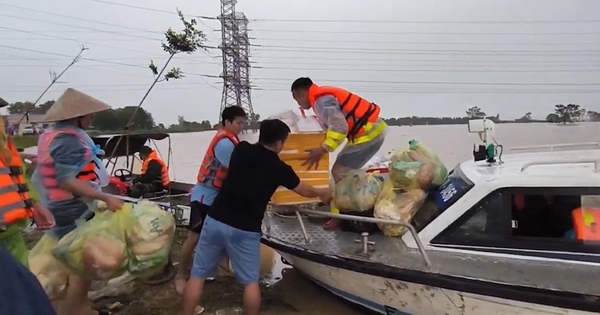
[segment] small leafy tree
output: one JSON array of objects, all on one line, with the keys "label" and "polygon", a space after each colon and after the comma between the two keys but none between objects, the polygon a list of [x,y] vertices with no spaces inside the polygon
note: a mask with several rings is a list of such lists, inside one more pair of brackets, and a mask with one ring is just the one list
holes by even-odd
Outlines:
[{"label": "small leafy tree", "polygon": [[[167,71],[166,70],[174,56],[182,53],[191,54],[200,49],[206,50],[204,44],[206,37],[202,31],[197,29],[197,21],[194,19],[187,20],[181,11],[177,9],[178,16],[183,25],[183,30],[178,32],[170,28],[164,33],[166,41],[161,43],[162,49],[170,55],[163,66],[159,71],[153,60],[150,61],[149,67],[154,77],[154,81],[144,95],[137,107],[141,107],[151,91],[158,82],[166,81],[183,78],[184,74],[179,67],[174,67]],[[128,127],[132,120],[125,126]]]},{"label": "small leafy tree", "polygon": [[[174,67],[167,71],[166,70],[174,56],[182,53],[191,54],[200,49],[206,50],[204,44],[206,37],[202,31],[197,29],[197,21],[194,19],[187,20],[181,11],[177,9],[178,16],[183,25],[183,30],[178,32],[174,30],[170,27],[165,33],[165,41],[161,43],[162,48],[169,56],[162,68],[159,70],[151,59],[149,67],[154,77],[154,80],[140,101],[125,127],[124,130],[128,130],[135,118],[137,110],[139,110],[155,85],[159,82],[183,78],[184,75],[180,68]],[[124,137],[120,137],[114,149],[116,149]],[[114,153],[113,150],[111,157]]]},{"label": "small leafy tree", "polygon": [[481,110],[482,109],[476,106],[475,106],[470,108],[466,111],[466,113],[468,118],[471,119],[479,119],[484,118],[486,117],[486,113]]}]

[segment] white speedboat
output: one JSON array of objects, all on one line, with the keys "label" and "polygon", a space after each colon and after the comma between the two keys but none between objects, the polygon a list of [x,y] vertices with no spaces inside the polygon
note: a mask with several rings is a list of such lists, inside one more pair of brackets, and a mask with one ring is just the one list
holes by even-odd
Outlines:
[{"label": "white speedboat", "polygon": [[[600,219],[600,150],[597,143],[585,143],[594,148],[565,151],[577,145],[561,145],[533,148],[540,152],[508,154],[501,158],[474,151],[475,160],[462,163],[453,170],[444,185],[430,193],[424,205],[407,226],[409,231],[399,238],[387,237],[379,233],[363,234],[341,231],[323,231],[321,222],[314,222],[314,217],[338,217],[345,220],[385,222],[379,219],[351,216],[301,209],[292,218],[268,213],[265,217],[262,242],[280,253],[284,261],[319,285],[344,299],[381,314],[449,315],[526,314],[600,314],[600,225],[596,233],[596,219]],[[485,142],[491,139],[494,127],[489,121],[481,120],[470,124],[470,132],[479,132]],[[583,216],[576,211],[586,206]]]}]

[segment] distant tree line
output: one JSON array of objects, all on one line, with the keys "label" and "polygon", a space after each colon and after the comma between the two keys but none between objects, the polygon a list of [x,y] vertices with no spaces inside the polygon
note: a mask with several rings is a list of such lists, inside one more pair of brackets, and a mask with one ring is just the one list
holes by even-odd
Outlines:
[{"label": "distant tree line", "polygon": [[[546,120],[537,120],[532,118],[532,113],[528,112],[518,119],[512,120],[502,120],[499,114],[489,115],[483,111],[480,107],[476,106],[467,109],[463,117],[405,117],[383,118],[388,125],[395,126],[428,125],[442,125],[465,124],[472,119],[486,118],[498,123],[530,123],[534,122],[571,123],[582,121],[600,121],[600,113],[593,111],[587,111],[576,104],[565,105],[559,104],[554,107],[554,112],[547,115]],[[217,129],[221,122],[214,124],[208,120],[196,121],[187,121],[184,116],[179,116],[177,123],[169,125],[161,123],[156,123],[151,113],[142,108],[136,110],[137,106],[127,106],[122,108],[112,109],[95,114],[92,123],[94,130],[106,132],[121,132],[135,111],[135,116],[129,129],[133,131],[191,132],[203,131]],[[44,114],[55,102],[51,100],[35,106],[30,102],[18,102],[8,105],[9,114]],[[250,129],[258,129],[260,124],[260,114],[254,114],[249,117],[248,124]]]}]

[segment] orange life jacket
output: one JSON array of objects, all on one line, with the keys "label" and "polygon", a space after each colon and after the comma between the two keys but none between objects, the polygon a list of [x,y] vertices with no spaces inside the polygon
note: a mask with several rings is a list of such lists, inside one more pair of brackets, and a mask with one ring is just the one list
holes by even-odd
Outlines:
[{"label": "orange life jacket", "polygon": [[314,110],[314,104],[319,97],[326,95],[331,95],[335,97],[339,103],[341,109],[345,116],[347,122],[348,128],[347,138],[350,140],[365,133],[364,126],[368,123],[374,123],[378,120],[380,112],[380,106],[368,101],[361,97],[341,88],[325,86],[318,86],[314,84],[308,89],[308,99],[311,106]]},{"label": "orange life jacket", "polygon": [[16,148],[10,139],[7,140],[7,147],[11,152],[12,156],[12,160],[10,164],[0,157],[0,227],[5,227],[23,219],[30,218],[33,216],[33,202],[30,198],[28,193],[29,189],[25,183],[22,165],[22,161]]},{"label": "orange life jacket", "polygon": [[153,150],[143,162],[142,161],[141,172],[144,175],[148,167],[148,164],[153,160],[158,162],[161,166],[161,178],[163,186],[166,187],[170,184],[170,179],[168,171],[168,167],[164,161],[158,156],[157,152]]},{"label": "orange life jacket", "polygon": [[[38,171],[42,179],[42,184],[46,190],[49,201],[55,201],[66,200],[74,198],[73,194],[61,188],[60,187],[56,177],[53,160],[50,154],[49,147],[53,139],[58,135],[62,133],[69,133],[81,139],[81,135],[76,130],[69,128],[63,128],[59,129],[53,129],[42,134],[38,146]],[[97,182],[99,178],[95,172],[96,165],[93,159],[88,164],[83,167],[76,177],[80,180],[84,181]],[[85,156],[91,156],[94,152],[85,144],[86,150]],[[84,138],[81,142],[85,143]]]},{"label": "orange life jacket", "polygon": [[581,207],[576,209],[572,211],[572,216],[574,225],[575,235],[577,240],[586,241],[600,241],[600,208],[585,207]]},{"label": "orange life jacket", "polygon": [[219,162],[215,155],[214,148],[219,141],[224,138],[228,138],[236,146],[239,142],[239,138],[231,133],[230,133],[224,129],[219,129],[208,147],[198,173],[197,180],[200,183],[209,184],[216,188],[220,188],[224,179],[227,175],[228,167]]}]

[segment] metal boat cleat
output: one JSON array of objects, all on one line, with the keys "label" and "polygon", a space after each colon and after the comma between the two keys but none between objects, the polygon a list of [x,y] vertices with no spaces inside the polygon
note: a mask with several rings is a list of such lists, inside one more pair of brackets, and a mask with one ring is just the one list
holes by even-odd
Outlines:
[{"label": "metal boat cleat", "polygon": [[360,253],[364,255],[368,255],[369,253],[369,245],[375,246],[377,244],[373,241],[369,241],[368,236],[369,238],[369,234],[368,232],[364,232],[362,233],[361,234],[361,238],[359,239],[355,239],[355,243],[361,243],[362,247]]}]

